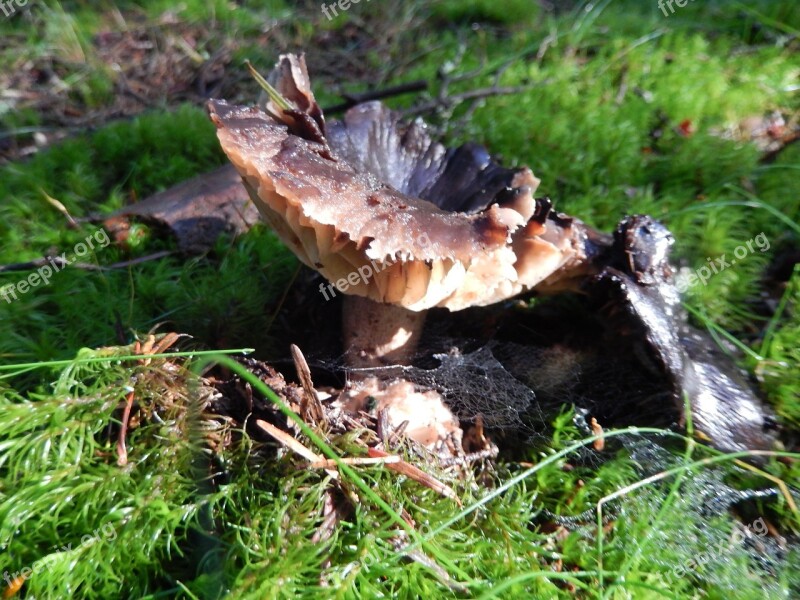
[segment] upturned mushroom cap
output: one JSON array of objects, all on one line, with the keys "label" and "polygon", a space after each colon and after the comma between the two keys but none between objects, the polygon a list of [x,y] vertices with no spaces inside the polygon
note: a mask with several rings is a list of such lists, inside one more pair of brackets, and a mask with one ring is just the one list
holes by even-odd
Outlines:
[{"label": "upturned mushroom cap", "polygon": [[581,254],[583,230],[576,221],[552,213],[549,201],[532,198],[539,181],[528,168],[505,169],[492,162],[484,149],[471,143],[452,150],[433,142],[420,122],[403,127],[395,114],[378,103],[369,103],[350,109],[342,121],[327,126],[310,90],[303,57],[282,55],[270,80],[292,106],[288,111],[270,102],[265,110],[211,101],[208,108],[223,149],[239,172],[259,212],[303,263],[319,272],[340,291],[418,311],[438,306],[454,310],[495,303],[530,289],[546,279],[552,281],[586,258]]}]

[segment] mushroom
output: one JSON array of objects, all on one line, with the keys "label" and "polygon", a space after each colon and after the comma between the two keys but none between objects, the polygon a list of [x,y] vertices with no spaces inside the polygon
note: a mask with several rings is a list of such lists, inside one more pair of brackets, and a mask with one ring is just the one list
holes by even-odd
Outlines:
[{"label": "mushroom", "polygon": [[[672,238],[667,230],[647,217],[630,217],[622,222],[613,237],[592,230],[580,221],[553,211],[549,199],[532,196],[540,181],[526,168],[506,169],[493,162],[484,148],[470,143],[451,150],[432,140],[421,121],[403,125],[397,115],[379,103],[369,102],[350,109],[341,121],[328,124],[313,96],[303,56],[283,55],[270,76],[272,92],[265,108],[234,106],[215,100],[207,105],[222,148],[236,168],[261,215],[302,262],[328,279],[319,288],[326,300],[342,292],[344,339],[351,367],[370,367],[407,362],[417,343],[428,308],[443,307],[453,311],[496,303],[535,288],[541,294],[568,290],[598,293],[627,314],[657,356],[661,369],[670,376],[676,403],[688,393],[699,429],[725,450],[772,443],[772,416],[722,358],[705,349],[711,342],[686,325],[668,258]],[[358,401],[377,395],[412,397],[407,387],[366,378],[358,391],[352,387],[342,395]],[[432,423],[449,421],[429,395],[419,394],[397,416],[414,414],[420,424],[429,420],[418,407],[428,406]],[[417,441],[436,444],[454,432],[449,424],[431,437],[423,427]],[[736,426],[716,421],[723,409],[737,413]]]},{"label": "mushroom", "polygon": [[532,197],[539,182],[528,168],[506,169],[493,162],[484,148],[470,143],[451,150],[433,141],[420,120],[404,126],[397,115],[376,101],[350,108],[343,120],[327,125],[312,93],[303,56],[282,55],[269,79],[277,91],[263,109],[211,101],[208,108],[223,149],[239,172],[250,195],[261,214],[299,259],[328,279],[319,288],[325,299],[343,293],[343,335],[351,366],[368,367],[407,362],[419,338],[427,308],[444,307],[453,311],[496,303],[541,285],[551,290],[579,274],[608,242],[593,235],[580,221],[554,213],[549,200]]}]

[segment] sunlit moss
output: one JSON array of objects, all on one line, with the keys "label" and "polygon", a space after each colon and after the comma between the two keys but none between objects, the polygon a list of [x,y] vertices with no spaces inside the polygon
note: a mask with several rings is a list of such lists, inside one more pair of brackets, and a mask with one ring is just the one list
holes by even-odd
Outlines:
[{"label": "sunlit moss", "polygon": [[[742,473],[728,464],[719,473],[697,468],[674,488],[672,478],[633,491],[608,506],[602,556],[594,519],[598,500],[641,479],[641,463],[626,448],[601,460],[573,454],[553,462],[431,538],[440,558],[461,568],[449,587],[434,570],[397,554],[395,526],[370,502],[360,501],[328,540],[313,544],[329,483],[322,472],[295,468],[291,456],[275,460],[247,435],[222,448],[208,444],[209,429],[220,425],[193,412],[195,376],[160,373],[161,366],[103,363],[29,372],[0,382],[0,567],[11,574],[46,559],[47,568],[26,582],[26,594],[38,597],[292,597],[401,598],[475,596],[551,598],[598,595],[600,557],[609,597],[758,597],[764,585],[773,593],[798,593],[796,550],[774,572],[758,568],[746,551],[735,551],[677,578],[674,571],[729,536],[738,521],[725,515],[708,518],[700,512],[704,481],[721,488],[720,476]],[[770,319],[753,310],[765,268],[778,247],[796,246],[800,190],[797,144],[767,165],[751,144],[718,137],[719,128],[775,108],[797,111],[797,62],[789,39],[800,27],[794,2],[752,2],[737,8],[712,0],[695,2],[666,18],[653,2],[580,2],[553,15],[528,3],[439,3],[415,6],[423,19],[417,43],[431,50],[404,71],[404,77],[433,79],[463,40],[468,48],[458,70],[500,64],[517,55],[501,79],[502,85],[533,84],[525,93],[485,100],[465,126],[449,130],[449,141],[478,140],[511,164],[530,164],[559,209],[607,229],[625,214],[644,211],[664,220],[676,236],[675,254],[681,265],[694,270],[764,231],[775,248],[755,254],[687,292],[686,302],[754,348],[747,365],[788,427],[800,427],[798,274],[785,288],[781,312]],[[195,336],[192,345],[269,347],[273,313],[298,264],[264,226],[238,239],[223,238],[202,257],[171,256],[110,272],[68,269],[11,304],[0,299],[0,363],[17,363],[99,355],[83,348],[125,343],[156,325]],[[26,160],[0,167],[0,265],[32,260],[55,248],[69,248],[97,228],[87,222],[72,230],[46,197],[57,198],[75,218],[106,212],[224,163],[203,109],[184,105],[168,113],[152,113],[67,140]],[[289,14],[285,3],[191,2],[174,9],[195,23],[215,19],[246,45],[235,49],[236,58],[258,53],[253,41]],[[34,59],[57,47],[78,55],[107,21],[85,3],[63,3],[65,28],[36,29],[23,17],[0,22],[0,30],[21,36]],[[406,511],[420,532],[430,532],[459,512],[453,503],[379,466],[358,471],[381,497]],[[86,259],[102,266],[176,248],[175,243],[143,227],[126,251],[111,245]],[[115,445],[121,405],[130,389],[161,418],[145,418],[128,436],[129,465],[117,466]],[[582,436],[566,410],[529,452],[539,464]],[[84,83],[74,88],[90,104],[102,105],[110,89],[110,74],[82,63]],[[176,3],[119,2],[119,7],[154,19]],[[37,125],[41,116],[29,111],[10,114],[0,106],[0,117],[7,128]],[[782,499],[761,499],[756,508],[779,522],[793,518]],[[491,492],[491,486],[454,482],[466,506]],[[767,464],[770,472],[796,485],[799,462]],[[501,461],[491,479],[497,487],[526,467]],[[291,28],[301,44],[316,31],[310,20]],[[456,85],[453,90],[493,84],[489,68],[484,76]],[[568,528],[554,529],[554,515],[576,518]],[[682,463],[679,452],[664,454],[664,467]],[[2,50],[0,60],[10,70],[19,58]],[[764,207],[766,202],[796,226],[794,230]],[[349,15],[327,26],[333,31],[350,23]],[[266,69],[273,57],[256,55],[253,61]],[[343,438],[334,442],[343,453],[353,446]],[[0,275],[0,284],[16,281],[14,272]],[[170,386],[152,385],[162,375]]]}]

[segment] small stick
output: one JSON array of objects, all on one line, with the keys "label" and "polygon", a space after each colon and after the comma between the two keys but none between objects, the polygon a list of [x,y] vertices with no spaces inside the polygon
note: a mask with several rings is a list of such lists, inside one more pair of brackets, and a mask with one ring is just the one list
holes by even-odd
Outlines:
[{"label": "small stick", "polygon": [[[319,463],[325,461],[324,457],[317,454],[303,445],[293,437],[275,426],[263,420],[256,420],[256,425],[286,447],[307,460],[313,463]],[[331,469],[326,469],[326,471],[331,478],[336,480],[340,479],[338,471]]]},{"label": "small stick", "polygon": [[467,100],[476,100],[494,96],[513,95],[531,89],[531,85],[525,86],[496,86],[471,90],[443,98],[439,98],[401,112],[404,117],[413,116],[427,112],[438,107],[450,107],[455,106]]},{"label": "small stick", "polygon": [[413,92],[425,91],[428,87],[428,82],[424,80],[419,80],[369,92],[349,94],[341,94],[345,102],[329,107],[323,109],[324,114],[330,114],[342,112],[358,104],[370,101],[377,100]]},{"label": "small stick", "polygon": [[[444,458],[439,460],[440,465],[445,467],[448,466],[465,464],[489,458],[493,458],[498,455],[499,450],[497,446],[492,446],[492,447],[482,450],[450,458]],[[527,466],[533,466],[530,462]]]},{"label": "small stick", "polygon": [[171,251],[160,251],[149,255],[133,259],[112,264],[106,266],[80,262],[71,262],[68,260],[64,260],[57,256],[50,257],[48,256],[27,262],[4,265],[0,265],[0,273],[7,272],[26,271],[49,265],[54,265],[61,269],[68,267],[91,271],[104,271],[118,269],[162,258],[174,253]]},{"label": "small stick", "polygon": [[[402,461],[401,457],[390,455],[385,457],[344,457],[339,460],[343,463],[352,466],[374,465],[385,464],[391,464],[398,463]],[[311,463],[307,466],[312,469],[325,468],[336,468],[336,462],[331,459],[324,459],[320,461]]]}]

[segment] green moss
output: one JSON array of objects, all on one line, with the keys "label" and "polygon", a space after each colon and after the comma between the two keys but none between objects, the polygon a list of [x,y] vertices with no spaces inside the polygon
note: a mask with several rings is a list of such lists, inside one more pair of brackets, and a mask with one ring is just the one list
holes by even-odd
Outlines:
[{"label": "green moss", "polygon": [[[322,472],[298,468],[292,456],[276,460],[262,445],[196,412],[198,386],[188,373],[113,361],[0,376],[0,567],[12,573],[45,559],[48,568],[26,583],[27,595],[39,597],[321,597],[558,597],[598,597],[601,558],[606,597],[758,598],[762,588],[787,595],[799,589],[796,550],[771,574],[757,569],[742,551],[676,579],[671,573],[731,534],[735,519],[702,515],[703,483],[746,479],[732,464],[636,488],[609,505],[602,552],[594,519],[599,500],[641,479],[642,457],[611,446],[602,462],[584,453],[552,458],[582,436],[566,410],[529,451],[541,468],[459,519],[456,505],[382,467],[359,468],[359,474],[397,510],[402,509],[431,540],[429,559],[449,573],[451,588],[435,570],[395,551],[399,533],[379,507],[363,497],[327,540],[314,544],[329,483]],[[774,317],[754,314],[765,268],[779,248],[798,245],[800,145],[792,146],[766,165],[754,145],[718,137],[722,127],[769,110],[797,111],[796,78],[799,66],[790,36],[800,28],[800,12],[792,1],[692,2],[666,18],[654,2],[577,3],[556,16],[527,2],[403,4],[396,9],[422,14],[419,30],[397,33],[397,45],[357,55],[376,72],[413,61],[397,73],[398,80],[430,79],[466,45],[459,71],[486,65],[482,76],[455,85],[452,92],[492,84],[493,69],[516,55],[501,84],[533,83],[523,94],[487,99],[466,125],[448,133],[450,143],[476,139],[511,164],[529,164],[560,209],[608,230],[626,213],[650,213],[664,220],[676,236],[675,254],[682,267],[695,271],[764,233],[771,243],[687,291],[687,305],[752,348],[747,364],[788,429],[800,427],[800,281],[796,272]],[[137,224],[127,247],[97,248],[84,261],[105,266],[167,250],[170,256],[107,272],[67,268],[10,304],[0,299],[0,363],[22,363],[121,352],[80,350],[128,341],[156,326],[193,335],[195,346],[257,348],[262,355],[272,350],[272,316],[298,264],[264,226],[238,239],[222,238],[205,256],[180,256],[173,241],[144,224]],[[76,219],[110,211],[225,162],[203,108],[184,106],[109,125],[69,139],[27,160],[0,166],[0,265],[38,259],[53,249],[68,250],[97,230],[89,223],[72,230],[47,197],[58,199]],[[340,52],[361,50],[349,27],[380,11],[379,0],[361,4],[330,24],[313,5],[299,18],[282,3],[191,2],[115,3],[129,18],[156,18],[168,9],[197,24],[212,23],[237,43],[235,57],[249,56],[266,71],[274,58],[263,54],[263,35],[286,35],[301,47],[321,27],[351,44]],[[12,71],[22,56],[33,59],[62,53],[69,91],[82,102],[102,109],[113,89],[113,74],[98,63],[71,59],[83,53],[92,59],[92,37],[112,23],[107,12],[81,2],[57,4],[39,0],[51,23],[18,17],[0,24],[26,52],[0,50],[0,63]],[[115,443],[121,404],[131,387],[145,415],[128,436],[129,465],[117,467]],[[0,107],[0,120],[8,128],[38,126],[46,116],[32,111],[13,112]],[[759,500],[754,509],[784,525],[793,519],[781,498]],[[494,489],[437,474],[455,486],[467,507]],[[766,470],[797,486],[800,465],[771,462]],[[522,472],[523,466],[500,462],[493,477],[495,488]],[[569,530],[555,527],[550,513],[581,517]],[[661,449],[664,469],[691,460]],[[29,271],[0,273],[0,285],[15,283]],[[409,62],[403,35],[413,37],[419,58]],[[354,452],[352,439],[332,439],[342,454]],[[233,442],[221,447],[210,440],[224,432]],[[747,487],[768,485],[748,472]],[[335,94],[321,88],[319,97],[333,104]]]},{"label": "green moss", "polygon": [[470,2],[460,2],[456,0],[439,0],[432,3],[432,13],[435,18],[448,23],[463,23],[470,24],[478,22],[498,23],[517,26],[534,21],[540,12],[539,7],[534,3],[523,0],[513,0],[508,2],[500,3],[489,0],[478,0]]},{"label": "green moss", "polygon": [[[280,298],[297,265],[294,259],[265,227],[256,227],[239,241],[223,240],[205,257],[189,260],[177,255],[175,242],[149,235],[139,226],[133,230],[134,242],[127,251],[112,245],[97,248],[82,261],[100,265],[111,265],[167,249],[175,252],[174,256],[122,269],[97,272],[68,267],[54,274],[50,283],[20,294],[15,302],[0,301],[0,354],[13,361],[44,360],[68,356],[83,345],[105,345],[121,332],[127,337],[135,331],[145,332],[157,324],[196,336],[199,342],[214,346],[224,336],[227,342],[267,351],[270,347],[270,328],[273,303]],[[99,232],[97,225],[83,225],[76,230],[66,227],[64,216],[45,200],[47,195],[58,199],[76,219],[121,207],[123,197],[140,198],[221,164],[222,158],[211,126],[202,110],[184,107],[171,114],[154,114],[109,126],[91,136],[81,136],[34,157],[29,163],[2,167],[0,236],[6,241],[0,248],[0,262],[11,263],[38,259],[57,248],[57,255]],[[32,271],[3,273],[2,285],[14,284],[29,276]]]}]

